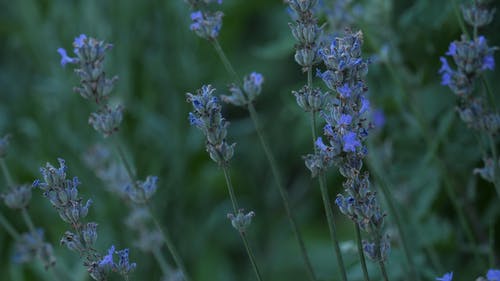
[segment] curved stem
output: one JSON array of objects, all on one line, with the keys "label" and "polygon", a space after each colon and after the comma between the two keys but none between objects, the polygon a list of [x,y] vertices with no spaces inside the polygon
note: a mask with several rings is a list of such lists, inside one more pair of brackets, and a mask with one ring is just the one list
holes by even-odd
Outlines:
[{"label": "curved stem", "polygon": [[259,124],[257,112],[252,104],[248,104],[248,109],[251,118],[253,122],[262,147],[264,151],[267,160],[271,168],[271,171],[278,188],[282,201],[284,207],[290,224],[295,237],[299,246],[304,262],[306,266],[309,277],[312,280],[316,280],[316,276],[301,234],[296,222],[295,218],[290,207],[288,193],[283,186],[281,179],[274,156],[264,136]]},{"label": "curved stem", "polygon": [[166,276],[168,276],[171,270],[171,269],[162,253],[161,254],[160,248],[156,247],[157,248],[154,248],[152,252],[154,257],[159,265],[163,275]]},{"label": "curved stem", "polygon": [[3,215],[4,214],[0,213],[0,225],[2,225],[3,229],[5,229],[14,240],[16,240],[20,239],[20,235],[10,223]]},{"label": "curved stem", "polygon": [[219,57],[223,63],[226,70],[232,77],[232,78],[237,84],[242,85],[243,85],[241,79],[237,73],[229,60],[226,55],[217,39],[213,39],[215,40],[210,41],[214,47]]},{"label": "curved stem", "polygon": [[29,231],[34,235],[36,234],[36,229],[29,214],[26,209],[27,208],[23,208],[21,211],[22,215],[24,221],[28,227]]},{"label": "curved stem", "polygon": [[[316,278],[305,244],[290,207],[288,193],[283,186],[274,156],[265,138],[258,121],[258,115],[252,103],[249,103],[247,107],[248,110],[267,160],[271,169],[272,174],[276,183],[291,227],[300,249],[308,274],[310,280],[315,281]],[[237,84],[242,85],[242,81],[224,52],[217,39],[211,41],[211,42],[228,73],[232,76],[232,78]],[[235,207],[233,201],[233,208]]]},{"label": "curved stem", "polygon": [[[185,281],[189,281],[190,279],[186,272],[185,268],[184,263],[170,236],[169,232],[161,226],[153,212],[152,212],[150,204],[146,204],[149,213],[152,219],[155,226],[160,232],[162,235],[164,241],[167,248],[170,253],[171,254],[176,266],[182,273]],[[160,264],[160,266],[164,266],[162,265]]]},{"label": "curved stem", "polygon": [[4,158],[0,158],[0,163],[3,175],[4,175],[5,179],[6,182],[8,187],[14,187],[15,184],[12,178],[5,161]]},{"label": "curved stem", "polygon": [[379,261],[379,265],[383,278],[384,281],[389,281],[389,279],[386,271],[385,266],[383,261]]},{"label": "curved stem", "polygon": [[[246,237],[245,232],[240,230],[239,233],[242,240],[244,244],[246,251],[251,263],[257,278],[259,281],[263,281],[258,267],[256,261],[255,257],[248,242]],[[238,209],[239,209],[237,200],[235,195],[234,190],[230,176],[229,171],[227,166],[223,166],[222,168],[224,173],[226,183],[232,204],[235,217],[238,213]]]},{"label": "curved stem", "polygon": [[[187,274],[185,269],[184,264],[176,248],[173,243],[167,230],[162,228],[155,216],[150,205],[147,202],[145,205],[147,208],[148,212],[152,219],[155,226],[161,234],[166,246],[172,257],[178,269],[182,271],[183,277],[185,281],[189,281],[189,278]],[[135,175],[129,162],[128,162],[124,152],[117,138],[114,138],[114,144],[118,152],[121,161],[125,168],[130,179],[132,184],[136,185],[136,180]],[[159,267],[164,267],[161,263]],[[157,259],[158,263],[160,261]]]},{"label": "curved stem", "polygon": [[454,12],[461,29],[463,33],[464,34],[465,34],[467,38],[470,38],[469,34],[466,28],[460,12],[460,10],[457,3],[457,0],[452,0],[453,4]]},{"label": "curved stem", "polygon": [[318,175],[323,202],[330,234],[334,251],[336,255],[339,269],[341,273],[342,280],[347,281],[347,275],[339,245],[333,214],[332,208],[329,197],[324,175]]},{"label": "curved stem", "polygon": [[250,260],[254,271],[256,275],[257,279],[257,280],[262,281],[262,278],[255,260],[255,258],[250,246],[247,240],[245,232],[240,232],[240,235],[244,244]]},{"label": "curved stem", "polygon": [[363,249],[360,228],[358,224],[354,222],[356,235],[357,244],[359,259],[360,257],[361,265],[362,269],[364,278],[365,281],[370,281],[368,271],[366,266],[366,262]]},{"label": "curved stem", "polygon": [[230,198],[235,215],[237,215],[237,213],[239,209],[238,203],[235,195],[234,190],[231,179],[229,173],[228,169],[227,167],[223,167],[223,172],[225,177],[226,183],[227,188],[229,193]]}]

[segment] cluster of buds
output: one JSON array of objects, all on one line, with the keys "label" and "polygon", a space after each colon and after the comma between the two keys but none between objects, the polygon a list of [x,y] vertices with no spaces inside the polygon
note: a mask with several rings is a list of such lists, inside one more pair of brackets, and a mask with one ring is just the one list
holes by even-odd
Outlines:
[{"label": "cluster of buds", "polygon": [[297,18],[294,23],[289,23],[293,35],[297,42],[296,47],[295,60],[303,69],[305,71],[311,70],[314,65],[319,61],[318,55],[319,39],[322,32],[321,28],[317,24],[317,20],[313,13],[313,9],[316,4],[317,0],[288,0],[287,2],[294,13],[296,14]]},{"label": "cluster of buds", "polygon": [[61,56],[61,65],[72,64],[76,64],[75,73],[80,77],[80,85],[74,88],[75,92],[79,93],[85,99],[93,100],[101,109],[91,114],[89,118],[89,123],[97,131],[101,133],[104,137],[108,137],[118,130],[122,120],[122,114],[123,108],[120,106],[112,107],[107,104],[108,97],[114,87],[117,77],[107,78],[104,69],[104,60],[106,52],[113,47],[112,45],[88,36],[82,34],[78,37],[76,37],[73,43],[75,57],[69,57],[65,49],[59,47],[58,51]]},{"label": "cluster of buds", "polygon": [[264,81],[264,78],[262,74],[256,72],[252,72],[252,73],[244,77],[243,88],[242,90],[237,84],[232,84],[229,86],[230,96],[224,95],[221,96],[222,101],[232,104],[236,106],[246,106],[254,101],[260,94],[262,90],[262,85]]},{"label": "cluster of buds", "polygon": [[381,210],[374,191],[370,187],[369,175],[362,172],[363,160],[367,152],[365,141],[368,135],[368,131],[372,126],[367,119],[370,109],[370,104],[365,95],[366,89],[365,80],[369,62],[361,57],[361,48],[363,41],[362,32],[352,33],[348,31],[344,37],[335,38],[329,46],[320,49],[318,53],[327,68],[324,72],[318,71],[318,75],[335,95],[331,97],[327,107],[321,111],[321,115],[326,122],[324,129],[324,135],[328,141],[326,145],[320,137],[316,142],[316,153],[305,156],[306,164],[314,176],[324,171],[332,165],[337,166],[340,172],[346,179],[344,183],[345,195],[339,194],[335,201],[341,212],[349,218],[367,233],[367,239],[363,241],[363,248],[368,257],[376,261],[384,261],[391,247],[388,238],[383,232],[383,224],[385,215]]},{"label": "cluster of buds", "polygon": [[228,122],[222,117],[221,110],[221,106],[217,97],[213,95],[215,89],[210,85],[205,85],[197,91],[197,94],[187,93],[187,101],[191,103],[193,106],[194,111],[189,113],[189,120],[191,125],[195,126],[203,132],[207,140],[206,145],[206,149],[212,160],[221,166],[226,166],[232,157],[233,157],[235,144],[227,144],[226,140]]},{"label": "cluster of buds", "polygon": [[200,37],[207,40],[212,41],[217,38],[222,27],[222,18],[224,14],[220,11],[212,11],[207,8],[211,2],[217,2],[218,5],[222,4],[222,0],[186,0],[193,10],[190,16],[192,22],[189,28],[196,33]]},{"label": "cluster of buds", "polygon": [[84,204],[82,198],[78,196],[78,187],[80,183],[76,177],[68,180],[66,172],[67,168],[63,159],[59,159],[59,167],[57,168],[49,163],[40,169],[43,180],[36,180],[32,186],[42,189],[44,195],[58,212],[62,220],[71,225],[73,231],[66,231],[61,240],[61,244],[66,246],[69,250],[77,252],[84,260],[84,264],[87,268],[90,275],[94,280],[101,281],[107,280],[107,277],[110,271],[115,271],[126,277],[136,264],[128,265],[128,251],[117,253],[121,258],[118,264],[110,266],[109,256],[111,252],[107,256],[103,257],[94,249],[94,245],[97,239],[97,223],[93,222],[84,222],[83,219],[87,216],[90,205],[93,201],[89,200]]}]

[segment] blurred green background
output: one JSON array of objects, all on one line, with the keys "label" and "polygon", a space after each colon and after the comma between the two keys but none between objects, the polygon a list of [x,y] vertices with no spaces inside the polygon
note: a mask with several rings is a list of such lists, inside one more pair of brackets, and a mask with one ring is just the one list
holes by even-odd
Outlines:
[{"label": "blurred green background", "polygon": [[[0,13],[0,134],[12,134],[11,147],[6,160],[16,181],[29,183],[40,176],[37,169],[48,161],[55,164],[58,156],[66,159],[70,175],[80,177],[82,197],[95,200],[87,219],[99,222],[97,248],[103,253],[111,243],[120,248],[131,247],[131,259],[139,264],[131,280],[160,280],[161,272],[152,256],[133,247],[135,234],[127,231],[123,221],[127,214],[122,202],[104,189],[103,185],[83,162],[82,155],[90,146],[104,140],[86,123],[93,106],[71,90],[79,82],[70,67],[61,68],[57,47],[71,48],[74,37],[82,33],[112,43],[114,47],[106,58],[107,74],[120,76],[111,100],[125,104],[126,112],[120,134],[140,178],[151,174],[160,176],[159,188],[153,200],[153,208],[171,234],[193,280],[254,280],[254,275],[238,236],[226,218],[226,213],[231,209],[222,172],[208,157],[204,149],[203,135],[186,121],[191,106],[185,102],[185,93],[194,91],[204,84],[213,84],[220,94],[227,94],[227,84],[232,82],[211,45],[190,32],[189,7],[182,0],[118,1],[19,0],[2,2]],[[336,1],[323,0],[324,8],[334,12],[322,15],[321,22],[327,22],[326,32],[340,32],[346,25],[363,30],[365,38],[365,55],[375,58],[368,75],[371,101],[374,107],[383,110],[386,120],[384,127],[374,130],[370,139],[370,157],[365,166],[372,172],[373,188],[383,183],[390,188],[411,243],[410,248],[424,281],[454,270],[456,280],[472,280],[499,262],[488,258],[489,253],[498,251],[500,247],[491,244],[500,232],[498,217],[500,206],[492,185],[472,175],[472,169],[483,165],[475,138],[454,113],[455,98],[449,89],[440,85],[439,60],[452,40],[459,39],[461,33],[452,1],[364,0],[341,5]],[[317,182],[311,178],[300,157],[312,151],[308,116],[299,109],[291,92],[305,84],[305,76],[293,59],[293,39],[287,24],[291,20],[283,1],[256,0],[250,1],[225,0],[221,8],[225,15],[220,41],[240,76],[256,70],[265,76],[264,89],[256,104],[264,130],[275,154],[316,271],[321,280],[339,280]],[[248,235],[266,280],[306,280],[306,273],[271,174],[251,121],[243,109],[225,105],[224,114],[231,123],[228,140],[237,144],[231,171],[238,198],[246,209],[255,211],[256,215]],[[47,239],[54,244],[59,267],[76,281],[90,279],[77,256],[57,243],[67,227],[39,190],[35,190],[29,210],[37,226],[44,227]],[[21,265],[12,263],[13,239],[0,228],[0,280],[53,280],[38,262]],[[474,264],[470,248],[444,189],[446,183],[456,190],[486,260],[483,266]],[[350,280],[362,280],[354,244],[354,229],[344,216],[338,215],[337,219]],[[406,280],[405,263],[394,222],[388,215],[386,228],[391,235],[393,249],[387,264],[391,280]],[[27,231],[20,214],[1,205],[0,210],[20,232]],[[498,18],[482,32],[492,45],[498,45],[500,22]],[[341,191],[341,177],[333,168],[328,177],[331,198]],[[486,74],[492,89],[500,89],[499,72]],[[375,281],[379,278],[377,266],[369,261],[369,269]]]}]

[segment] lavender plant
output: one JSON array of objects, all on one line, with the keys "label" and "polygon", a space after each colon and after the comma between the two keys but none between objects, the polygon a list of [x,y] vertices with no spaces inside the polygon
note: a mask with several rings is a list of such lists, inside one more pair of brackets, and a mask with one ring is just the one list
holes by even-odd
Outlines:
[{"label": "lavender plant", "polygon": [[[328,102],[328,93],[324,93],[318,88],[313,88],[312,74],[313,68],[319,61],[320,38],[323,30],[318,26],[316,17],[313,12],[317,1],[305,1],[293,0],[287,1],[296,18],[295,22],[289,24],[293,35],[298,43],[295,47],[295,61],[302,67],[302,71],[307,73],[307,83],[303,88],[298,91],[293,91],[299,106],[305,111],[310,113],[311,117],[312,141],[315,153],[317,151],[315,144],[316,140],[317,113],[323,110]],[[319,175],[319,182],[329,229],[334,251],[336,255],[339,269],[343,280],[347,281],[347,276],[341,251],[339,245],[336,228],[324,175],[325,170],[321,165],[326,164],[321,161],[310,165],[313,177]],[[362,260],[364,266],[364,257]],[[310,162],[306,160],[306,164]]]},{"label": "lavender plant", "polygon": [[[39,169],[42,176],[42,180],[36,179],[33,186],[42,190],[44,195],[56,210],[62,220],[71,226],[72,231],[66,231],[61,240],[61,244],[66,246],[70,250],[79,254],[89,274],[94,280],[101,281],[106,281],[111,271],[119,273],[126,281],[129,277],[129,273],[135,269],[137,263],[129,263],[129,254],[128,249],[116,251],[114,245],[109,248],[107,255],[102,256],[94,247],[97,237],[97,223],[83,221],[88,213],[92,200],[89,199],[84,205],[82,198],[78,194],[78,187],[81,183],[76,176],[72,179],[68,179],[66,174],[67,168],[63,159],[58,159],[59,165],[59,169],[49,163]],[[114,262],[114,254],[118,254],[118,263]]]},{"label": "lavender plant", "polygon": [[[219,42],[218,37],[222,24],[222,19],[223,13],[219,11],[213,12],[210,11],[207,4],[215,1],[185,0],[191,7],[195,11],[191,13],[191,17],[192,23],[190,27],[198,36],[209,41],[213,46],[222,62],[227,72],[232,76],[233,82],[229,87],[230,95],[222,95],[221,97],[224,102],[243,107],[247,109],[251,118],[263,149],[277,187],[279,192],[291,227],[300,249],[302,257],[306,266],[307,272],[310,280],[316,280],[316,278],[306,247],[289,203],[288,193],[284,187],[281,178],[275,158],[261,128],[258,115],[253,104],[256,97],[260,95],[264,78],[260,73],[254,72],[244,77],[243,82],[226,55]],[[223,4],[221,0],[217,3]]]},{"label": "lavender plant", "polygon": [[[473,29],[473,38],[469,39],[465,27],[460,41],[453,41],[445,55],[451,57],[457,69],[451,67],[446,57],[439,57],[442,65],[439,71],[441,75],[441,84],[449,87],[458,98],[456,110],[464,123],[480,135],[484,140],[480,140],[480,146],[489,147],[489,153],[487,148],[483,148],[483,155],[484,167],[475,169],[473,174],[478,174],[484,179],[494,184],[498,195],[500,198],[499,168],[495,137],[500,129],[500,116],[496,109],[495,100],[482,74],[489,70],[493,70],[495,66],[494,53],[498,48],[488,46],[486,37],[478,35],[478,29],[490,23],[493,18],[494,10],[488,8],[488,1],[476,0],[470,4],[462,7],[462,14],[465,20]],[[487,94],[482,95],[474,94],[480,82],[483,82],[484,90]]]},{"label": "lavender plant", "polygon": [[15,263],[29,263],[36,259],[40,260],[46,269],[53,268],[54,279],[61,280],[60,272],[54,268],[56,261],[52,245],[44,240],[44,230],[41,228],[36,228],[28,211],[28,207],[32,197],[32,188],[29,184],[17,185],[12,178],[5,160],[8,148],[10,136],[6,135],[0,139],[0,164],[6,184],[9,190],[7,192],[0,194],[0,197],[8,208],[21,212],[23,220],[30,231],[21,234],[17,233],[7,220],[2,217],[1,220],[3,227],[8,230],[16,241],[13,259]]},{"label": "lavender plant", "polygon": [[255,215],[253,211],[246,213],[239,207],[232,183],[229,171],[229,167],[230,161],[233,156],[235,143],[229,145],[226,141],[228,122],[222,117],[220,104],[218,98],[213,95],[215,89],[210,85],[205,85],[195,93],[197,94],[187,93],[187,101],[193,105],[194,111],[189,113],[189,123],[202,131],[206,138],[206,149],[211,159],[218,164],[223,171],[234,213],[229,213],[227,216],[234,228],[238,231],[243,242],[258,281],[262,280],[261,274],[253,253],[246,236],[246,229],[250,226],[252,218]]},{"label": "lavender plant", "polygon": [[[340,172],[346,179],[343,185],[347,195],[339,194],[335,202],[341,211],[355,223],[358,240],[360,240],[359,229],[367,232],[368,238],[362,242],[363,250],[368,257],[378,263],[384,280],[388,280],[384,263],[390,248],[389,237],[383,232],[383,224],[385,215],[381,210],[376,197],[376,192],[370,189],[369,173],[362,173],[363,159],[367,153],[366,147],[363,143],[366,139],[370,126],[365,116],[369,110],[369,102],[365,95],[367,88],[364,80],[368,69],[368,62],[361,57],[361,48],[363,41],[362,32],[352,33],[348,31],[344,37],[335,38],[330,45],[319,50],[319,54],[327,68],[324,72],[318,71],[318,75],[330,90],[337,93],[332,99],[328,107],[322,111],[321,116],[326,122],[323,132],[329,143],[324,144],[321,137],[316,141],[317,153],[306,156],[306,166],[315,174],[333,165],[337,166]],[[365,267],[365,280],[369,279]],[[361,259],[363,264],[363,255]]]},{"label": "lavender plant", "polygon": [[[106,155],[96,155],[87,157],[87,164],[94,167],[96,174],[110,186],[110,190],[116,193],[130,205],[133,210],[140,209],[145,210],[150,213],[149,218],[154,223],[156,230],[144,230],[136,228],[144,223],[134,225],[126,224],[138,232],[140,236],[138,244],[144,246],[140,249],[152,252],[157,260],[165,276],[171,275],[171,268],[166,262],[159,249],[164,241],[185,280],[188,280],[183,263],[168,234],[160,225],[150,210],[149,202],[157,189],[158,176],[147,176],[144,181],[137,180],[132,167],[126,158],[124,151],[115,136],[113,143],[118,152],[122,165],[118,166],[116,162],[108,163]],[[110,49],[111,45],[82,34],[76,38],[73,44],[77,58],[68,57],[67,52],[61,48],[57,50],[62,56],[61,62],[63,66],[68,63],[78,64],[79,68],[74,70],[80,78],[80,85],[74,90],[86,99],[93,99],[99,107],[98,111],[90,114],[89,122],[96,131],[102,134],[104,138],[110,137],[118,131],[123,118],[122,113],[124,108],[120,105],[113,106],[106,103],[117,79],[117,75],[110,79],[106,77],[104,70],[103,63],[106,51]],[[103,148],[99,153],[110,154]],[[158,235],[162,236],[162,241],[158,241]],[[126,180],[123,175],[128,176]],[[148,242],[147,246],[142,244]]]}]

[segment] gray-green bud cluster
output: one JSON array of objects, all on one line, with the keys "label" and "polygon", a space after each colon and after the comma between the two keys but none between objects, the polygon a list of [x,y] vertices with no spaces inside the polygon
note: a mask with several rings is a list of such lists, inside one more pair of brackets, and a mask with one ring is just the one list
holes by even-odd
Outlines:
[{"label": "gray-green bud cluster", "polygon": [[245,232],[248,226],[249,227],[250,226],[252,219],[255,215],[256,214],[252,211],[251,211],[246,214],[243,211],[243,209],[239,209],[237,214],[228,214],[227,216],[231,221],[232,226],[240,232]]}]

